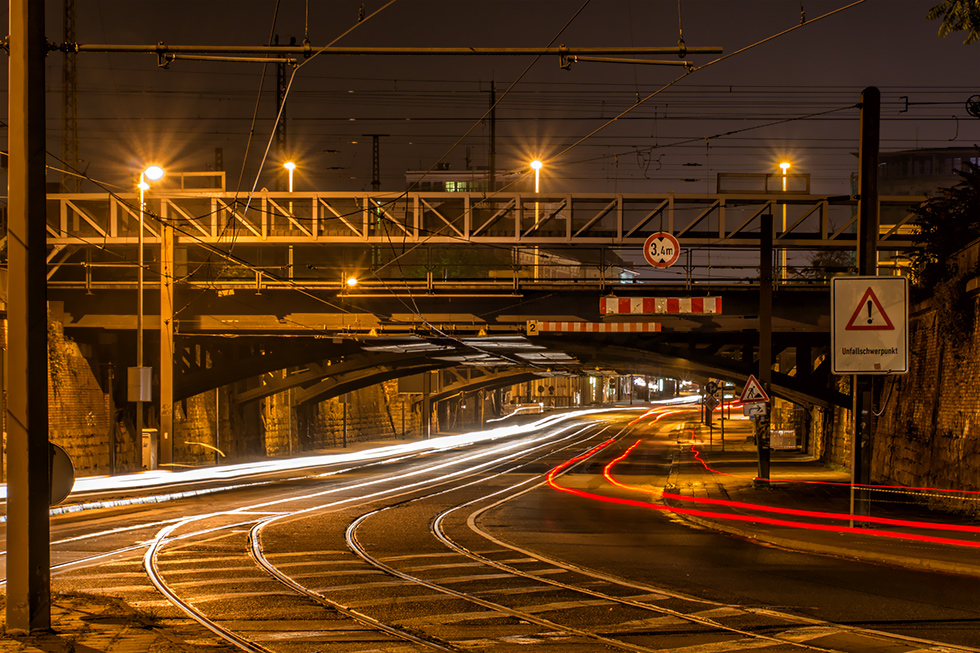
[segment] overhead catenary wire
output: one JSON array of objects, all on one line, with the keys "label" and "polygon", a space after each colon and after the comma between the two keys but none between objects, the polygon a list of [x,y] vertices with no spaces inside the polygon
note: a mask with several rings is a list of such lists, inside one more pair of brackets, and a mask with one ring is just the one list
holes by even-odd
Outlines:
[{"label": "overhead catenary wire", "polygon": [[[581,143],[583,139],[580,139],[580,143]],[[856,2],[855,4],[857,4]],[[566,149],[568,149],[567,147]]]}]

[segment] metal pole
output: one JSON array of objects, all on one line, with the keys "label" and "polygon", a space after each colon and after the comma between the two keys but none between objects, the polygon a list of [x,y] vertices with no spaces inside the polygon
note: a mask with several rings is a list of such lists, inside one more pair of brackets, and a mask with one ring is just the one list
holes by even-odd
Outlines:
[{"label": "metal pole", "polygon": [[[858,273],[862,276],[878,276],[877,245],[879,226],[878,197],[878,173],[880,118],[880,91],[875,87],[868,87],[862,92],[859,155],[858,249],[857,254]],[[852,384],[854,395],[852,417],[854,421],[852,448],[851,515],[870,515],[870,496],[868,490],[861,487],[870,484],[870,466],[872,454],[872,437],[873,419],[872,406],[873,396],[872,375],[854,375]]]},{"label": "metal pole", "polygon": [[166,215],[162,214],[163,220],[160,225],[160,292],[159,359],[160,381],[159,394],[160,422],[159,439],[161,464],[170,466],[174,461],[174,367],[175,345],[174,322],[174,286],[175,272],[174,249],[174,228],[166,220]]},{"label": "metal pole", "polygon": [[431,372],[423,372],[423,395],[421,407],[422,414],[421,417],[421,435],[423,439],[429,439],[431,435]]},{"label": "metal pole", "polygon": [[725,452],[725,420],[726,422],[725,413],[725,390],[726,382],[722,381],[720,385],[721,391],[721,402],[722,400],[721,409],[721,451]]},{"label": "metal pole", "polygon": [[[136,403],[136,432],[135,436],[138,447],[142,450],[143,426],[144,419],[143,394],[142,384],[143,380],[142,370],[144,361],[143,356],[143,290],[144,242],[143,238],[144,232],[145,190],[146,185],[144,172],[141,172],[138,184],[140,194],[139,199],[137,294],[136,339],[136,364],[138,380],[138,395]],[[153,466],[147,461],[143,461],[149,468]],[[153,460],[152,450],[148,459]]]},{"label": "metal pole", "polygon": [[115,474],[117,466],[116,461],[116,429],[114,391],[114,367],[111,362],[106,367],[107,406],[108,410],[108,429],[109,469],[110,475]]},{"label": "metal pole", "polygon": [[342,398],[343,422],[342,434],[343,442],[343,448],[347,448],[348,444],[348,430],[347,407],[349,399],[349,394],[346,393]]},{"label": "metal pole", "polygon": [[8,457],[6,634],[50,629],[50,529],[48,512],[50,495],[47,402],[46,202],[45,173],[45,57],[47,50],[44,27],[44,0],[9,0],[8,211],[8,274],[7,291],[8,341],[7,364],[9,393],[6,409],[8,436]]},{"label": "metal pole", "polygon": [[496,192],[496,128],[495,109],[496,101],[495,84],[491,79],[490,88],[489,142],[489,182],[487,190],[492,193]]},{"label": "metal pole", "polygon": [[[773,215],[764,213],[761,217],[760,252],[759,332],[758,378],[765,392],[772,398],[771,383],[772,351],[772,295],[773,273]],[[756,487],[768,487],[770,474],[770,453],[769,444],[770,440],[769,405],[765,415],[756,418],[756,439],[758,459],[758,475],[754,482]]]},{"label": "metal pole", "polygon": [[[785,244],[781,249],[781,279],[785,285],[787,278],[787,251]],[[786,238],[787,220],[787,204],[785,200],[782,203],[782,237]],[[787,187],[786,167],[783,167],[782,184],[782,190],[785,195]]]},{"label": "metal pole", "polygon": [[220,387],[215,389],[215,426],[214,445],[215,449],[214,456],[214,464],[217,465],[219,461],[218,456],[218,452],[220,449]]}]

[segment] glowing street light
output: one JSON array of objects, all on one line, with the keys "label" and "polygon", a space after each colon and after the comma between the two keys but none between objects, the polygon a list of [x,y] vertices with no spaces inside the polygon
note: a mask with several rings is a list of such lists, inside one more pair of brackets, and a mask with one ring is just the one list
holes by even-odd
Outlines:
[{"label": "glowing street light", "polygon": [[138,382],[136,424],[136,437],[142,439],[144,382],[145,378],[143,370],[144,365],[143,336],[143,315],[144,311],[143,302],[144,236],[145,192],[150,189],[149,181],[159,181],[165,174],[161,167],[154,165],[148,167],[140,173],[138,184],[139,194],[138,272],[137,289],[137,339],[136,371]]},{"label": "glowing street light", "polygon": [[291,194],[293,191],[293,174],[296,167],[296,163],[289,161],[284,164],[284,168],[288,171],[288,190]]},{"label": "glowing street light", "polygon": [[[779,166],[782,171],[782,190],[785,194],[787,190],[787,172],[791,165],[788,161],[782,161]],[[782,248],[781,261],[782,267],[781,278],[785,281],[787,277],[787,252],[786,247]],[[784,200],[782,208],[782,229],[784,236],[787,228],[787,206]]]},{"label": "glowing street light", "polygon": [[544,165],[540,160],[536,159],[530,162],[530,166],[535,172],[535,193],[539,193],[540,171]]},{"label": "glowing street light", "polygon": [[351,288],[355,287],[358,283],[358,281],[356,277],[352,275],[347,278],[345,282],[348,287]]},{"label": "glowing street light", "polygon": [[[535,194],[539,193],[540,185],[540,171],[544,164],[538,159],[530,161],[530,167],[535,171]],[[539,274],[539,251],[537,246],[534,247],[534,267],[533,278],[537,281]],[[539,210],[539,203],[536,198],[535,205],[535,230],[538,226],[540,221]]]}]

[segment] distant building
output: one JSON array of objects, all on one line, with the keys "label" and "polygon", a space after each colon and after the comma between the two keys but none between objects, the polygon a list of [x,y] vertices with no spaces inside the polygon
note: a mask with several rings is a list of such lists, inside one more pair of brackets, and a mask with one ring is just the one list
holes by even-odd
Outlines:
[{"label": "distant building", "polygon": [[420,192],[464,192],[483,193],[495,191],[500,192],[533,192],[533,175],[516,171],[504,170],[497,170],[494,175],[494,184],[490,183],[490,170],[485,167],[478,167],[462,170],[452,170],[447,162],[430,171],[418,170],[405,172],[407,189]]},{"label": "distant building", "polygon": [[[602,277],[610,283],[632,283],[639,274],[612,249],[573,247],[522,246],[508,249],[490,248],[479,254],[473,249],[466,250],[455,264],[463,265],[463,261],[485,267],[488,277],[500,279],[513,279],[515,275],[520,278],[538,280],[596,280]],[[405,171],[406,187],[413,192],[430,193],[434,192],[491,194],[490,172],[487,167],[477,167],[461,170],[452,170],[447,162],[430,171]],[[527,171],[499,170],[495,172],[493,185],[497,192],[534,194],[534,175]],[[541,214],[554,212],[555,222],[560,223],[569,218],[557,203],[541,202]],[[443,198],[435,206],[456,206],[456,211],[460,211],[462,198]],[[460,254],[443,252],[439,255],[446,261]]]},{"label": "distant building", "polygon": [[880,195],[934,195],[939,189],[953,186],[961,180],[954,171],[961,169],[965,160],[980,166],[980,150],[975,147],[952,147],[950,148],[921,149],[892,152],[883,152],[879,154],[879,186],[878,190]]}]

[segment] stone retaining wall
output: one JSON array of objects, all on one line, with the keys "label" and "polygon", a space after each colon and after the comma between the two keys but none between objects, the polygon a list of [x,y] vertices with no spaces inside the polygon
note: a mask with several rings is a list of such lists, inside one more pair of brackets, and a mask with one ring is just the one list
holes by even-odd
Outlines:
[{"label": "stone retaining wall", "polygon": [[[939,314],[931,301],[918,305],[910,318],[910,371],[905,374],[882,378],[879,394],[880,416],[876,421],[873,446],[872,477],[875,483],[954,490],[980,491],[980,345],[980,321],[977,299],[974,295],[968,303],[974,314],[972,330],[955,338],[942,337]],[[972,496],[938,492],[929,492],[932,503],[980,515],[980,495]]]}]

